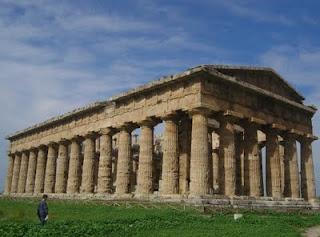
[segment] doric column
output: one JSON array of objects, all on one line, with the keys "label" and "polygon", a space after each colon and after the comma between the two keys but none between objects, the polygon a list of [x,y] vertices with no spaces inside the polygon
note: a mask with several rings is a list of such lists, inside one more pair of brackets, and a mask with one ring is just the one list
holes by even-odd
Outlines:
[{"label": "doric column", "polygon": [[284,148],[285,176],[285,193],[286,197],[299,198],[299,183],[298,172],[297,155],[296,140],[296,136],[292,133],[287,133],[284,139],[285,144]]},{"label": "doric column", "polygon": [[55,193],[65,193],[66,191],[67,182],[68,168],[68,141],[64,139],[59,142],[58,155],[58,157],[56,163],[56,170],[55,189]]},{"label": "doric column", "polygon": [[273,197],[280,198],[282,197],[281,186],[281,174],[280,153],[280,144],[278,138],[278,134],[276,130],[269,127],[266,131],[266,177],[267,183],[266,188],[267,186],[267,196],[271,196]]},{"label": "doric column", "polygon": [[17,193],[24,193],[25,191],[27,175],[28,167],[28,161],[29,159],[27,150],[22,152],[21,161],[20,170],[19,174],[18,189]]},{"label": "doric column", "polygon": [[164,129],[163,152],[162,176],[160,191],[161,194],[177,194],[179,190],[179,171],[178,148],[178,127],[176,118],[173,116],[168,116],[163,119],[164,121]]},{"label": "doric column", "polygon": [[218,159],[223,159],[223,169],[221,166],[220,172],[223,172],[222,177],[220,185],[223,193],[227,196],[234,196],[235,194],[235,156],[235,136],[234,132],[233,119],[228,116],[224,116],[220,118],[220,129],[219,127],[220,143],[219,153],[220,158]]},{"label": "doric column", "polygon": [[14,164],[12,180],[11,189],[11,193],[17,193],[18,189],[19,174],[20,170],[21,160],[21,153],[16,153],[15,156],[14,160]]},{"label": "doric column", "polygon": [[192,111],[191,116],[192,114],[192,124],[191,147],[190,170],[190,195],[203,195],[211,193],[211,187],[209,177],[210,172],[209,163],[208,148],[208,120],[206,112],[198,110],[196,111]]},{"label": "doric column", "polygon": [[46,165],[45,178],[44,193],[53,193],[55,192],[54,187],[55,189],[56,168],[57,152],[57,144],[55,143],[50,143],[48,146],[48,150],[47,161]]},{"label": "doric column", "polygon": [[34,191],[35,181],[37,162],[37,152],[35,148],[32,148],[29,152],[29,159],[27,176],[26,187],[26,193],[33,193]]},{"label": "doric column", "polygon": [[45,176],[46,160],[47,160],[46,153],[46,147],[44,146],[40,146],[38,151],[37,162],[36,172],[35,181],[34,193],[43,193],[44,189],[44,180]]},{"label": "doric column", "polygon": [[284,142],[282,141],[281,140],[279,148],[280,164],[281,176],[280,174],[281,180],[281,192],[282,196],[284,195],[285,187],[285,173],[284,162],[285,164],[284,159]]},{"label": "doric column", "polygon": [[94,191],[94,177],[95,147],[95,142],[96,134],[94,133],[90,133],[85,136],[84,145],[84,153],[83,168],[82,179],[81,192],[84,193],[93,193]]},{"label": "doric column", "polygon": [[220,189],[219,184],[219,179],[220,175],[219,170],[219,137],[217,133],[213,131],[212,134],[212,179],[213,193],[217,194],[217,192],[218,194]]},{"label": "doric column", "polygon": [[131,133],[132,129],[126,126],[124,126],[120,128],[119,136],[118,151],[117,171],[116,184],[116,194],[120,195],[130,193],[130,175],[132,167],[131,146]]},{"label": "doric column", "polygon": [[312,141],[314,140],[306,137],[304,137],[300,140],[301,146],[301,181],[302,197],[306,200],[311,200],[316,198],[315,183],[314,168],[312,154]]},{"label": "doric column", "polygon": [[113,184],[112,179],[112,138],[113,130],[110,128],[103,128],[105,129],[101,129],[100,144],[100,158],[99,162],[98,179],[98,185],[97,192],[100,193],[112,193],[112,188]]},{"label": "doric column", "polygon": [[8,154],[8,164],[6,180],[5,188],[4,192],[5,194],[9,194],[11,191],[12,178],[13,174],[14,164],[14,155],[13,155],[9,153]]},{"label": "doric column", "polygon": [[248,172],[249,184],[249,196],[258,197],[261,195],[261,161],[259,155],[259,149],[257,133],[257,125],[253,123],[247,122],[244,127],[245,127],[244,140],[244,148],[245,160],[248,161],[249,168]]},{"label": "doric column", "polygon": [[81,142],[80,137],[76,136],[71,139],[71,149],[70,154],[69,169],[68,174],[67,189],[67,193],[74,194],[72,193],[77,193],[79,192],[80,182],[80,162],[81,148],[80,144]]},{"label": "doric column", "polygon": [[243,168],[244,168],[243,164],[244,158],[244,143],[243,132],[237,132],[235,135],[235,149],[236,161],[235,165],[236,173],[236,194],[240,196],[241,195],[243,194],[244,188],[244,172]]},{"label": "doric column", "polygon": [[180,194],[184,194],[188,193],[189,189],[190,175],[190,163],[191,141],[191,120],[186,117],[181,120],[181,121],[180,125],[178,129],[179,131],[179,136],[178,138],[179,144],[179,192]]},{"label": "doric column", "polygon": [[140,194],[149,194],[153,193],[153,166],[152,168],[153,160],[153,129],[154,123],[150,120],[146,120],[141,123],[141,125],[140,146],[139,161],[138,176],[137,183],[137,193]]}]

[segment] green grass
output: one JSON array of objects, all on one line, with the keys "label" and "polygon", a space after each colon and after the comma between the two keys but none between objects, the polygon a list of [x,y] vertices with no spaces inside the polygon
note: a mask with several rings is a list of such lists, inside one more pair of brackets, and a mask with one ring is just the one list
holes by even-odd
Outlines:
[{"label": "green grass", "polygon": [[49,212],[49,222],[43,227],[40,226],[36,214],[38,201],[29,199],[20,200],[6,199],[0,199],[0,236],[87,236],[193,236],[244,236],[248,237],[252,236],[257,237],[270,236],[274,237],[281,236],[299,236],[304,229],[311,226],[320,224],[320,216],[317,214],[281,213],[270,212],[266,213],[244,212],[244,218],[237,221],[233,221],[233,213],[227,212],[205,215],[191,209],[183,210],[176,210],[167,208],[163,205],[160,209],[154,208],[145,209],[137,207],[127,208],[124,206],[117,207],[104,205],[100,203],[88,202],[54,201],[48,200]]}]

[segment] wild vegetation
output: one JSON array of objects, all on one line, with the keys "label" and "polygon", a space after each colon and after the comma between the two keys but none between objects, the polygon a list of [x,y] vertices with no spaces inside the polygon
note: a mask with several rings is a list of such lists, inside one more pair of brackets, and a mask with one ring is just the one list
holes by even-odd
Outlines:
[{"label": "wild vegetation", "polygon": [[40,226],[36,214],[38,200],[32,199],[0,199],[0,236],[85,236],[197,236],[244,236],[248,237],[279,236],[300,236],[301,232],[307,227],[320,224],[320,216],[315,213],[300,213],[296,212],[290,213],[262,212],[244,212],[244,217],[236,221],[233,218],[233,210],[216,211],[215,213],[205,214],[190,208],[171,208],[166,205],[157,205],[151,208],[145,208],[139,205],[128,205],[122,204],[118,206],[107,205],[102,203],[49,200],[49,221],[44,227]]}]

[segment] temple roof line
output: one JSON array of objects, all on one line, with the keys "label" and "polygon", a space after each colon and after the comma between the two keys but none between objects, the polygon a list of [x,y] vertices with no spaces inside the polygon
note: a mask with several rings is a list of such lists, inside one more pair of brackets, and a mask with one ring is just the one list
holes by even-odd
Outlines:
[{"label": "temple roof line", "polygon": [[67,119],[72,117],[78,115],[99,109],[104,107],[107,105],[111,105],[120,100],[126,99],[128,97],[133,96],[143,91],[145,92],[175,81],[192,75],[198,73],[202,72],[206,72],[221,79],[223,79],[246,88],[267,96],[307,111],[312,113],[316,113],[316,107],[309,106],[292,101],[274,93],[261,88],[246,82],[240,81],[234,77],[221,73],[216,69],[229,69],[252,70],[257,70],[268,71],[274,73],[278,77],[291,89],[299,96],[304,99],[292,86],[272,69],[271,68],[261,67],[238,66],[222,65],[201,65],[196,67],[191,68],[183,72],[168,76],[162,77],[159,79],[148,83],[138,87],[119,94],[115,96],[109,98],[108,100],[95,102],[83,107],[75,109],[71,111],[44,121],[44,122],[39,123],[22,130],[16,132],[5,137],[9,140],[36,129],[42,128]]}]

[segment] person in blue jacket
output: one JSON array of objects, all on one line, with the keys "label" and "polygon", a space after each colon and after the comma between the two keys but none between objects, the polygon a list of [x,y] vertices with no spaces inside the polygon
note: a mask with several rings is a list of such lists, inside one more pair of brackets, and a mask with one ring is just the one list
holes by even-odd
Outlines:
[{"label": "person in blue jacket", "polygon": [[38,206],[38,208],[37,213],[40,221],[43,226],[46,222],[48,218],[48,208],[46,200],[47,200],[48,196],[45,194],[44,194],[41,201],[40,202]]}]

